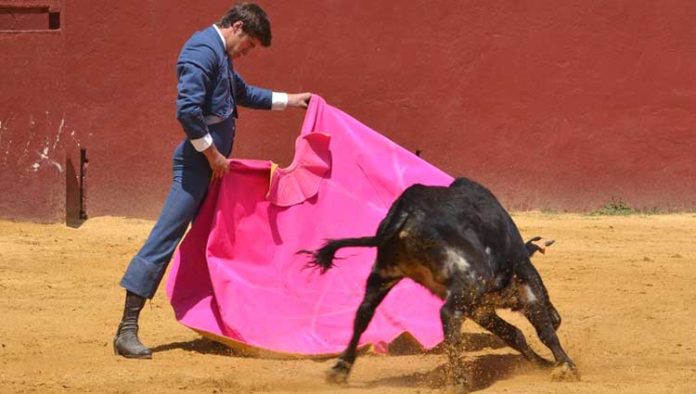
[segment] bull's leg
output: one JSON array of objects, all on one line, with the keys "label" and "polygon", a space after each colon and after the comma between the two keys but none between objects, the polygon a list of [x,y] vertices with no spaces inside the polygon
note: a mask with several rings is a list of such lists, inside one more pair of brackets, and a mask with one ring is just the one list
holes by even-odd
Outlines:
[{"label": "bull's leg", "polygon": [[553,305],[552,305],[550,301],[549,301],[547,306],[548,308],[551,320],[553,326],[555,331],[559,329],[562,320],[560,315]]},{"label": "bull's leg", "polygon": [[445,344],[444,348],[452,371],[453,382],[456,387],[466,389],[468,386],[461,356],[462,342],[461,328],[464,316],[465,294],[461,286],[455,285],[450,288],[444,304],[441,308],[440,312],[443,329]]},{"label": "bull's leg", "polygon": [[401,278],[384,278],[376,272],[372,272],[368,278],[365,295],[363,300],[357,311],[354,322],[353,334],[348,346],[340,356],[337,362],[328,372],[326,376],[327,381],[334,383],[341,383],[345,382],[356,358],[356,352],[358,343],[361,335],[368,326],[372,318],[377,307],[388,293],[398,282]]},{"label": "bull's leg", "polygon": [[470,317],[478,324],[503,340],[507,344],[514,349],[518,351],[528,360],[542,367],[551,367],[553,363],[543,358],[533,351],[527,343],[523,333],[517,328],[499,317],[492,308],[480,308]]},{"label": "bull's leg", "polygon": [[524,313],[527,318],[535,328],[538,336],[544,345],[548,347],[554,355],[556,368],[552,374],[553,380],[578,380],[580,376],[574,363],[562,348],[554,327],[554,320],[549,313],[551,313],[544,302],[530,302],[524,309]]},{"label": "bull's leg", "polygon": [[523,308],[522,309],[525,316],[535,328],[539,339],[553,352],[556,367],[552,375],[553,380],[578,380],[580,376],[574,363],[565,352],[562,348],[555,331],[560,324],[560,316],[549,301],[548,294],[544,286],[540,276],[530,261],[528,260],[516,269],[516,274],[526,288],[526,295]]}]

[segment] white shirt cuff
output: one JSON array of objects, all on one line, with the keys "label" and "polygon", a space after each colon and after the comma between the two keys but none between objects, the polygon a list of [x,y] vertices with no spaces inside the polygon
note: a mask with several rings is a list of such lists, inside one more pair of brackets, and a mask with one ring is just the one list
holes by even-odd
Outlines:
[{"label": "white shirt cuff", "polygon": [[206,134],[204,137],[196,139],[191,139],[190,141],[193,146],[196,150],[196,151],[201,152],[205,150],[213,144],[213,140],[210,134]]},{"label": "white shirt cuff", "polygon": [[288,95],[287,93],[277,92],[272,92],[272,110],[283,110],[287,107],[288,101]]}]

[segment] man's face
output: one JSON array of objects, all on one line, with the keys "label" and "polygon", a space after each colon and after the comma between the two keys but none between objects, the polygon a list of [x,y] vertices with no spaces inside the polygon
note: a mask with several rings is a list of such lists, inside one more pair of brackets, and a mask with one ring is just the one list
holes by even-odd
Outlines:
[{"label": "man's face", "polygon": [[256,38],[249,35],[243,31],[241,22],[237,22],[233,27],[232,33],[227,40],[227,52],[231,59],[236,59],[246,55],[253,49],[260,45],[260,41]]}]

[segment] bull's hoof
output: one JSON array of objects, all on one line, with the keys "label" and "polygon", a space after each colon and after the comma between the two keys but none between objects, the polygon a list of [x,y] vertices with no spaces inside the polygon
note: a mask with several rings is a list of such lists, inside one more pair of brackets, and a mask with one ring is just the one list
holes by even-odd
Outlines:
[{"label": "bull's hoof", "polygon": [[557,381],[572,382],[580,380],[580,374],[577,368],[573,363],[565,362],[558,366],[552,371],[551,376],[552,381]]},{"label": "bull's hoof", "polygon": [[336,364],[329,370],[325,373],[325,378],[328,383],[337,384],[345,384],[347,380],[352,364],[349,363],[343,360],[338,360]]}]

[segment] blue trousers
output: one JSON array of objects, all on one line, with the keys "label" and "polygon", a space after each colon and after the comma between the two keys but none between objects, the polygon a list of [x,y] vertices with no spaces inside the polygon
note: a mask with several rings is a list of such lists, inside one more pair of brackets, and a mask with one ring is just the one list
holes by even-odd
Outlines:
[{"label": "blue trousers", "polygon": [[[173,180],[170,190],[158,219],[146,241],[138,253],[132,259],[120,283],[122,287],[145,298],[153,298],[175,250],[197,213],[206,195],[211,178],[212,172],[204,155],[196,151],[187,139],[176,148],[173,158]],[[228,158],[231,153],[235,131],[235,118],[231,116],[227,120],[208,127],[217,149]]]}]

